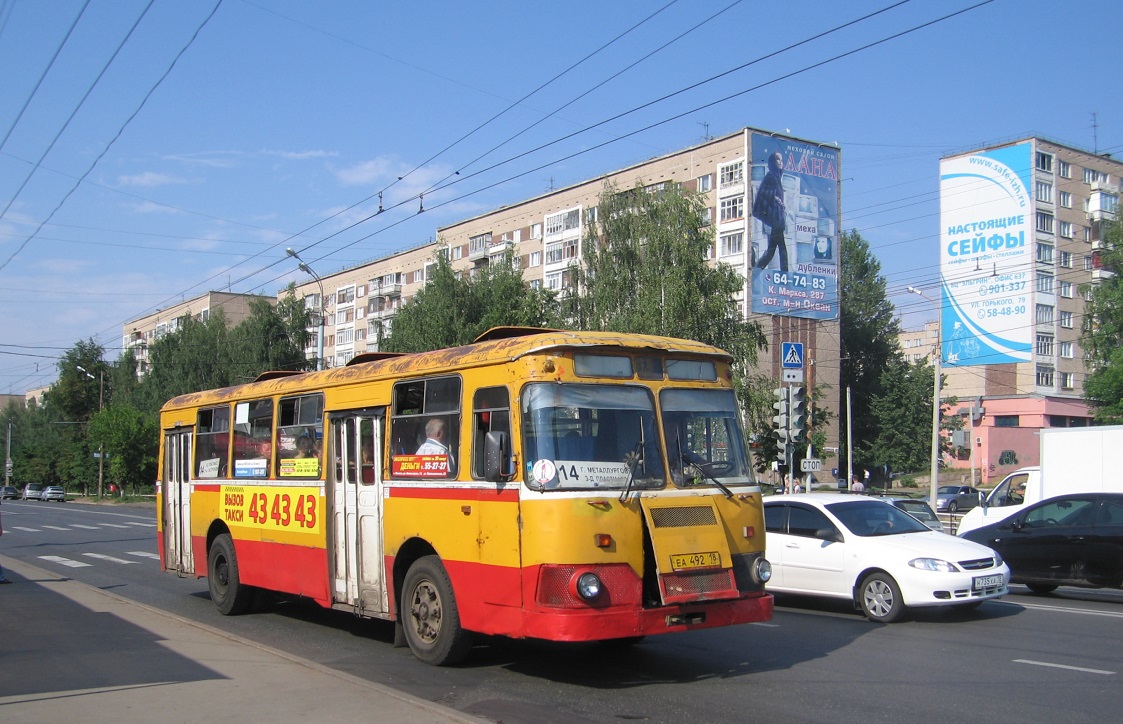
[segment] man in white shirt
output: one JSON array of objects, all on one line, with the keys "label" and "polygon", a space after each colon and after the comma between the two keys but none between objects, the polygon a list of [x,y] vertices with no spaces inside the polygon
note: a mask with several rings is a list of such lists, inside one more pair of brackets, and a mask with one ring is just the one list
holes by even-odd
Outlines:
[{"label": "man in white shirt", "polygon": [[420,455],[447,455],[449,473],[454,469],[453,458],[447,440],[447,426],[445,420],[438,418],[432,418],[425,424],[426,440],[420,445],[415,454]]}]

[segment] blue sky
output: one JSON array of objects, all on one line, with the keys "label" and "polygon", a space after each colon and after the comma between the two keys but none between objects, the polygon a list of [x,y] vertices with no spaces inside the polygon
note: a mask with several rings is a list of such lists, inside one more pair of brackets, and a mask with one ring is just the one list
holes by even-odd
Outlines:
[{"label": "blue sky", "polygon": [[[597,175],[749,126],[842,146],[843,229],[856,229],[870,241],[908,326],[933,316],[925,301],[904,291],[909,284],[935,291],[938,260],[938,159],[943,155],[1032,135],[1091,150],[1123,153],[1123,118],[1114,57],[1123,11],[1115,2],[998,0],[970,9],[980,0],[827,1],[621,0],[614,2],[300,2],[296,0],[11,0],[0,4],[0,170],[0,376],[0,393],[17,393],[54,381],[58,354],[92,336],[115,358],[124,321],[212,289],[272,293],[300,276],[283,250],[294,246],[321,275],[430,240],[442,225]],[[815,36],[887,8],[884,12],[819,38]],[[387,213],[355,225],[377,210],[379,191]],[[415,194],[427,190],[422,214]]]}]

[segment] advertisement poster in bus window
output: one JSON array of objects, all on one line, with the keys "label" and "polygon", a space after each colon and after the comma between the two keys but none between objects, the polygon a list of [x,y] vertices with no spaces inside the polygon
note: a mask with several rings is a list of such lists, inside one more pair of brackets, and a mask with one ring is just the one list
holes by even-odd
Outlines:
[{"label": "advertisement poster in bus window", "polygon": [[[941,346],[943,363],[962,366],[1030,361],[1035,312],[1030,286],[1034,261],[1034,211],[1032,201],[1033,146],[1028,142],[940,161]],[[1036,252],[1040,260],[1052,264],[1053,244],[1039,244]]]},{"label": "advertisement poster in bus window", "polygon": [[839,149],[757,133],[751,134],[752,188],[750,222],[752,277],[752,312],[783,315],[815,319],[836,319],[838,315],[839,205]]}]

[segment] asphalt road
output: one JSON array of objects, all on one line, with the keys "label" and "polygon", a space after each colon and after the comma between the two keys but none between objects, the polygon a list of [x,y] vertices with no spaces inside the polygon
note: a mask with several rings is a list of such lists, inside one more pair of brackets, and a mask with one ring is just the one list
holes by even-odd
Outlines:
[{"label": "asphalt road", "polygon": [[856,722],[883,721],[1114,721],[1123,702],[1123,591],[1060,590],[1056,595],[1036,596],[1015,585],[1013,594],[971,612],[919,611],[907,622],[886,626],[871,624],[843,604],[798,597],[779,597],[774,621],[764,624],[655,637],[629,649],[482,638],[464,666],[437,669],[418,663],[406,649],[393,649],[391,625],[319,608],[302,600],[276,600],[263,613],[223,618],[210,603],[205,580],[181,579],[158,570],[153,510],[144,508],[4,501],[1,554],[370,680],[496,722],[602,722],[608,720],[699,723],[760,720]]}]

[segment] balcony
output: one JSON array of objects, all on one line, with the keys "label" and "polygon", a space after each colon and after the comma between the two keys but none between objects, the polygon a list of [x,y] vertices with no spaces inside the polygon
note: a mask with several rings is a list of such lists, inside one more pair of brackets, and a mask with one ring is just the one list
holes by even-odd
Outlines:
[{"label": "balcony", "polygon": [[387,297],[392,298],[401,296],[401,283],[385,284],[378,283],[375,279],[371,281],[371,296],[378,297]]}]

